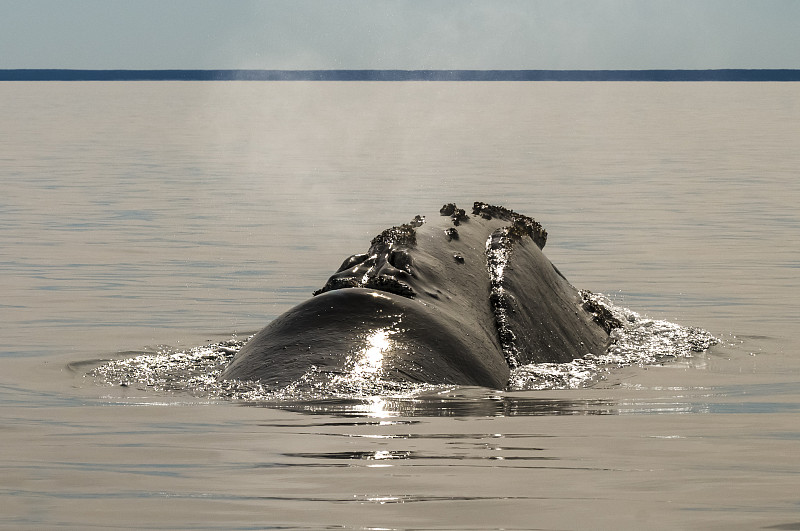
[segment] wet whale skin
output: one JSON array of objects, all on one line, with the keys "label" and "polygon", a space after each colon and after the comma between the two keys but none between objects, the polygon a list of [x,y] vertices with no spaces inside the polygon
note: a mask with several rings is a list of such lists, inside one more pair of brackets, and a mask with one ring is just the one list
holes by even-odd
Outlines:
[{"label": "wet whale skin", "polygon": [[319,373],[342,374],[358,371],[391,380],[504,388],[513,367],[529,363],[566,362],[589,353],[602,355],[609,343],[609,331],[615,325],[599,316],[542,252],[548,234],[535,220],[504,208],[476,202],[470,214],[449,203],[437,214],[386,230],[373,239],[367,252],[350,256],[314,296],[270,322],[239,351],[220,378],[225,379],[258,380],[270,385],[286,385],[303,376],[313,366]]}]

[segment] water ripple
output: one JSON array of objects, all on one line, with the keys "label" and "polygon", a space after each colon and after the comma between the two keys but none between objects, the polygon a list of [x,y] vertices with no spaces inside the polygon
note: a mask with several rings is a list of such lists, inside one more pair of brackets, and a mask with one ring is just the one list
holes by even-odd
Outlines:
[{"label": "water ripple", "polygon": [[[612,332],[612,344],[602,356],[590,355],[565,363],[545,363],[525,365],[512,371],[508,387],[504,392],[434,385],[383,380],[381,373],[367,370],[355,370],[345,374],[327,374],[312,366],[300,379],[284,387],[270,387],[258,381],[220,380],[219,375],[246,341],[235,337],[225,341],[184,349],[165,347],[131,357],[104,362],[90,370],[86,376],[105,386],[130,387],[153,393],[187,395],[198,398],[232,400],[242,403],[311,413],[380,418],[399,416],[443,416],[486,415],[491,416],[577,414],[619,414],[620,406],[601,400],[560,400],[512,396],[516,391],[573,389],[588,387],[608,376],[613,370],[632,365],[653,364],[686,357],[705,350],[716,343],[716,339],[704,330],[646,318],[625,308],[615,306],[603,295],[592,295],[596,304],[606,307],[624,326]],[[694,406],[681,405],[681,408],[698,409]],[[75,366],[87,369],[86,364]]]}]

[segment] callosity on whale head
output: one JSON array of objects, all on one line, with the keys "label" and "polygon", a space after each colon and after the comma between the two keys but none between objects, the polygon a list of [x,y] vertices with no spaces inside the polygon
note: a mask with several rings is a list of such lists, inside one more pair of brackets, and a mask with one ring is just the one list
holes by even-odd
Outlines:
[{"label": "callosity on whale head", "polygon": [[511,368],[527,363],[564,362],[589,354],[603,354],[609,342],[609,331],[620,323],[585,300],[542,253],[548,235],[537,221],[504,208],[476,202],[470,214],[450,203],[442,208],[438,217],[417,217],[407,224],[385,230],[373,239],[367,252],[350,256],[314,296],[272,321],[244,346],[222,374],[223,379],[259,380],[268,385],[286,385],[300,378],[313,366],[324,373],[372,375],[388,380],[505,388]]}]

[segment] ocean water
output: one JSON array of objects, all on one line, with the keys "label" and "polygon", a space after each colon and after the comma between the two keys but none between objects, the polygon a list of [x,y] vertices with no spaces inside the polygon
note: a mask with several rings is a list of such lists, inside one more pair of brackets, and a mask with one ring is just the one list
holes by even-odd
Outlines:
[{"label": "ocean water", "polygon": [[[0,526],[7,528],[304,529],[800,529],[799,415],[800,229],[800,86],[793,83],[132,82],[0,83]],[[378,395],[353,399],[246,401],[109,382],[88,374],[101,363],[242,340],[320,287],[345,256],[362,251],[372,236],[417,214],[434,215],[445,201],[468,205],[478,199],[536,217],[550,233],[545,253],[575,286],[606,294],[613,303],[657,321],[704,328],[721,340],[708,351],[611,369],[575,388],[500,391],[475,388],[437,389],[423,396]]]}]

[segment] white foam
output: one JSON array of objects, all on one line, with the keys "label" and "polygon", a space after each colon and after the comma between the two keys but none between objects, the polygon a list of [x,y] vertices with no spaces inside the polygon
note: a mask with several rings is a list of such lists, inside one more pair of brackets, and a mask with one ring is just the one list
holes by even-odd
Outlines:
[{"label": "white foam", "polygon": [[704,351],[718,342],[709,332],[695,327],[685,327],[671,322],[646,318],[626,308],[615,306],[603,294],[590,294],[594,302],[605,307],[622,323],[622,327],[611,330],[612,343],[602,356],[588,354],[584,357],[567,363],[545,363],[525,365],[512,371],[509,388],[513,390],[542,389],[569,389],[587,386],[601,378],[611,370],[631,365],[643,365],[657,363],[673,358],[691,357],[694,353]]},{"label": "white foam", "polygon": [[[272,389],[257,381],[219,380],[220,374],[247,340],[234,339],[183,350],[161,347],[156,352],[108,362],[92,370],[88,375],[109,386],[129,386],[148,391],[190,395],[201,398],[249,401],[306,400],[329,398],[362,398],[379,396],[408,397],[451,386],[441,386],[384,380],[382,370],[366,370],[364,364],[352,363],[352,370],[334,373],[320,371],[312,365],[302,377],[286,386]],[[601,294],[592,294],[593,301],[609,309],[624,325],[612,331],[612,343],[604,355],[590,355],[565,363],[544,363],[525,365],[512,370],[508,390],[570,389],[589,386],[617,368],[632,365],[643,365],[662,362],[674,358],[684,358],[705,350],[718,341],[705,330],[647,318],[625,308],[615,306]]]}]

